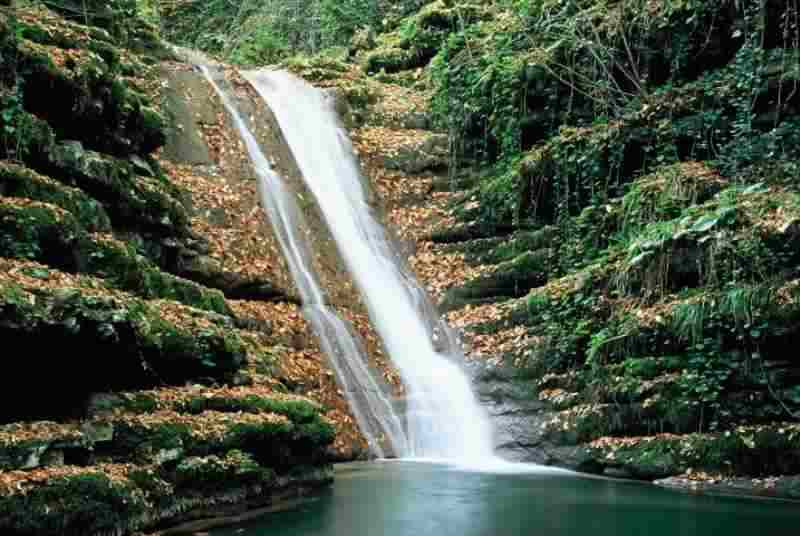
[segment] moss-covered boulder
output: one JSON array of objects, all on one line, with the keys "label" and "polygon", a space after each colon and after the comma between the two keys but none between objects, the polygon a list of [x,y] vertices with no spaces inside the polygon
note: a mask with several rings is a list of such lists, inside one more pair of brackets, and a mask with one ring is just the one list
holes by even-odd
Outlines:
[{"label": "moss-covered boulder", "polygon": [[[52,204],[33,201],[26,198],[10,198],[0,197],[0,256],[37,261],[59,270],[75,273],[86,273],[103,279],[109,287],[127,291],[146,299],[168,299],[230,317],[232,313],[220,291],[206,288],[198,284],[163,271],[137,251],[133,244],[119,241],[108,235],[95,234],[90,236],[72,214]],[[74,190],[61,186],[68,194]],[[88,207],[96,208],[96,203]]]},{"label": "moss-covered boulder", "polygon": [[119,241],[109,236],[93,235],[91,242],[86,242],[80,253],[83,260],[83,271],[105,279],[115,287],[132,293],[147,299],[165,299],[177,301],[186,305],[224,315],[232,316],[232,312],[226,303],[224,295],[220,291],[208,288],[189,280],[164,272],[137,251],[131,243]]},{"label": "moss-covered boulder", "polygon": [[447,311],[459,308],[470,303],[478,303],[492,299],[512,298],[526,295],[531,288],[537,287],[546,282],[547,278],[548,265],[553,252],[547,248],[534,251],[524,252],[512,259],[498,264],[493,272],[467,282],[463,285],[449,290],[440,304],[440,308]]},{"label": "moss-covered boulder", "polygon": [[17,535],[51,534],[94,534],[105,531],[126,530],[133,520],[147,512],[148,506],[144,493],[121,475],[125,473],[125,468],[119,466],[113,474],[109,468],[90,471],[66,472],[45,482],[34,480],[21,491],[0,498],[0,525],[5,530]]},{"label": "moss-covered boulder", "polygon": [[37,474],[17,474],[12,483],[17,489],[5,490],[0,497],[0,529],[16,536],[55,536],[117,533],[124,534],[153,530],[164,525],[173,525],[194,520],[199,516],[207,518],[210,510],[223,509],[230,514],[244,511],[249,507],[271,505],[273,494],[289,488],[302,495],[329,484],[332,478],[331,466],[304,467],[294,474],[279,478],[270,478],[271,470],[257,465],[248,456],[234,450],[223,455],[191,458],[179,466],[179,471],[165,472],[156,467],[135,467],[125,464],[104,464],[91,468],[65,468]]},{"label": "moss-covered boulder", "polygon": [[2,260],[5,274],[0,292],[0,326],[4,339],[16,348],[25,349],[25,359],[19,354],[7,356],[8,382],[37,376],[43,390],[62,395],[62,405],[54,409],[48,401],[32,394],[4,405],[7,411],[2,417],[6,421],[32,416],[75,412],[89,392],[187,381],[191,378],[227,378],[244,363],[247,350],[234,332],[229,318],[169,302],[148,302],[123,293],[109,291],[101,281],[88,277],[71,276],[40,265]]},{"label": "moss-covered boulder", "polygon": [[240,451],[232,450],[221,456],[214,455],[203,457],[189,457],[180,462],[175,470],[175,485],[178,490],[184,489],[191,493],[208,494],[223,490],[255,483],[265,486],[270,486],[275,475],[272,471],[261,466],[249,455]]},{"label": "moss-covered boulder", "polygon": [[691,434],[682,436],[642,437],[616,440],[612,439],[600,439],[590,445],[596,457],[609,467],[620,468],[639,478],[654,479],[682,474],[692,470],[705,470],[723,474],[735,467],[738,473],[753,476],[764,476],[786,474],[796,474],[800,469],[800,461],[797,457],[799,434],[795,423],[786,424],[758,427],[739,427],[727,432],[715,434]]},{"label": "moss-covered boulder", "polygon": [[9,197],[24,198],[51,204],[71,213],[88,231],[109,231],[111,227],[109,216],[101,204],[80,189],[67,186],[21,165],[10,162],[0,162],[0,195]]},{"label": "moss-covered boulder", "polygon": [[184,207],[177,197],[177,189],[163,179],[137,175],[133,165],[127,161],[110,157],[97,152],[85,150],[80,142],[62,142],[51,149],[47,166],[57,178],[78,186],[100,200],[107,209],[113,223],[129,228],[150,230],[172,236],[187,235],[188,216]]},{"label": "moss-covered boulder", "polygon": [[[140,96],[117,78],[115,70],[100,55],[83,49],[67,50],[22,39],[18,48],[18,69],[25,74],[26,88],[24,95],[25,108],[49,123],[61,139],[80,140],[93,150],[104,151],[119,156],[149,153],[165,143],[164,121],[158,113],[144,105]],[[59,63],[53,61],[58,57]]]},{"label": "moss-covered boulder", "polygon": [[472,4],[466,4],[455,6],[443,1],[435,1],[424,6],[420,11],[404,20],[398,29],[393,32],[378,37],[376,46],[367,51],[363,59],[363,67],[369,73],[385,72],[392,73],[425,66],[436,54],[450,30],[454,30],[458,24],[468,24],[487,16],[487,11],[480,6]]},{"label": "moss-covered boulder", "polygon": [[39,422],[34,424],[16,424],[0,425],[0,471],[21,470],[27,470],[47,466],[59,466],[65,463],[64,450],[91,449],[93,442],[84,436],[77,427],[50,422]]},{"label": "moss-covered boulder", "polygon": [[81,248],[79,242],[85,238],[83,230],[71,214],[53,205],[25,199],[7,198],[0,198],[0,256],[4,257],[32,259],[50,262],[58,266],[63,266],[68,270],[74,271],[79,268],[80,259],[76,254]]}]

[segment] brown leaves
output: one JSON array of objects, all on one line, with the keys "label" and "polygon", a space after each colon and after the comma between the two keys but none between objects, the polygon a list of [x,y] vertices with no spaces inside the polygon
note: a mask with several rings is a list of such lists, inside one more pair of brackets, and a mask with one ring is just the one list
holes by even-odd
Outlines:
[{"label": "brown leaves", "polygon": [[81,433],[74,424],[68,424],[45,421],[40,422],[24,423],[14,423],[0,426],[0,446],[5,447],[13,446],[25,442],[46,439],[55,438],[66,441],[72,440],[80,438]]},{"label": "brown leaves", "polygon": [[125,481],[129,472],[135,467],[130,464],[98,464],[91,467],[66,466],[39,468],[33,470],[0,472],[0,495],[12,495],[26,492],[36,486],[59,478],[102,474],[114,481]]}]

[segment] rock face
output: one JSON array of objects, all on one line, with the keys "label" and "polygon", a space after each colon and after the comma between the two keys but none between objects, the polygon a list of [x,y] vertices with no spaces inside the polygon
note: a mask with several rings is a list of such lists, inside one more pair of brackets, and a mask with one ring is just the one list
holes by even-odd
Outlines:
[{"label": "rock face", "polygon": [[[212,125],[216,123],[216,110],[210,104],[210,99],[199,97],[208,93],[207,82],[194,71],[176,71],[168,69],[162,69],[159,76],[164,82],[165,88],[163,94],[165,101],[164,106],[170,119],[170,124],[164,150],[164,157],[172,161],[190,165],[204,165],[209,166],[214,164],[208,147],[201,135],[204,125]],[[194,100],[188,101],[189,96],[194,96]]]},{"label": "rock face", "polygon": [[558,466],[582,472],[593,473],[602,472],[603,468],[592,457],[588,450],[580,446],[564,444],[553,440],[546,431],[547,423],[557,414],[547,404],[532,397],[530,387],[523,379],[518,378],[517,372],[512,368],[486,363],[472,363],[470,369],[479,399],[487,409],[495,427],[495,447],[499,456],[513,461]]},{"label": "rock face", "polygon": [[442,134],[428,133],[421,140],[416,139],[398,147],[395,153],[385,156],[383,164],[386,168],[405,172],[411,174],[419,173],[423,171],[441,169],[447,166],[448,148],[448,137]]},{"label": "rock face", "polygon": [[[294,344],[305,332],[286,280],[278,278],[278,250],[252,252],[267,243],[246,239],[255,248],[230,247],[247,262],[230,262],[227,238],[243,236],[234,225],[220,233],[209,224],[212,208],[222,223],[249,217],[262,222],[255,190],[234,193],[221,185],[203,190],[196,177],[154,154],[169,140],[172,157],[206,168],[210,175],[221,160],[218,144],[209,143],[219,108],[189,125],[192,136],[177,136],[166,127],[171,115],[158,111],[158,69],[149,66],[168,56],[150,28],[135,16],[136,2],[59,2],[60,12],[34,6],[0,9],[0,339],[7,345],[0,383],[0,533],[17,535],[130,534],[185,521],[267,505],[331,483],[330,457],[360,454],[359,437],[350,427],[347,440],[335,423],[346,420],[334,397],[323,399],[325,407],[291,391],[305,381],[306,391],[335,392],[335,385],[322,385],[321,359],[313,354],[310,343]],[[172,93],[173,120],[196,118],[184,95]],[[89,6],[93,14],[75,18],[74,8]],[[246,211],[231,202],[247,196],[251,205]],[[191,68],[171,62],[172,70],[190,73]],[[198,79],[176,73],[171,81]]]}]

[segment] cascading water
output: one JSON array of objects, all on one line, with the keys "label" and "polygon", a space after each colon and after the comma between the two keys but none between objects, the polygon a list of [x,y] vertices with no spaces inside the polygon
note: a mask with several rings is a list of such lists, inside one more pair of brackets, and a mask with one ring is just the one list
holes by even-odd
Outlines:
[{"label": "cascading water", "polygon": [[257,71],[244,74],[271,108],[276,116],[309,190],[313,193],[347,266],[367,304],[370,316],[393,362],[399,369],[408,393],[406,415],[410,457],[450,460],[485,466],[489,462],[497,461],[493,454],[491,428],[488,417],[472,392],[467,377],[457,364],[461,356],[447,326],[439,317],[369,207],[361,174],[350,141],[335,112],[333,98],[288,73],[277,71]]},{"label": "cascading water", "polygon": [[303,302],[303,313],[313,328],[329,360],[361,430],[375,455],[383,458],[389,453],[383,444],[382,438],[388,439],[391,453],[402,456],[408,453],[408,442],[402,425],[391,403],[371,374],[367,365],[364,351],[349,325],[325,304],[324,296],[311,263],[308,243],[298,229],[306,228],[301,213],[282,179],[276,174],[252,133],[242,118],[233,101],[220,87],[208,66],[200,65],[201,69],[229,112],[246,147],[259,181],[259,191],[263,206],[273,227]]}]

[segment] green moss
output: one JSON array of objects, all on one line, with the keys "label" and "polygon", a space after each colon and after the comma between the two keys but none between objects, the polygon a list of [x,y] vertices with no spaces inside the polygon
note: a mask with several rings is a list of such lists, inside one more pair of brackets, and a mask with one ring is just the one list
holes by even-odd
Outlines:
[{"label": "green moss", "polygon": [[186,458],[179,463],[174,472],[174,480],[176,489],[188,491],[193,494],[198,493],[210,493],[239,488],[251,484],[256,484],[267,487],[271,485],[275,477],[275,473],[269,469],[262,467],[248,454],[238,450],[231,450],[221,456],[194,457]]},{"label": "green moss", "polygon": [[[168,320],[161,311],[163,304],[146,302],[129,296],[107,295],[87,290],[98,283],[87,280],[87,289],[60,289],[40,288],[4,283],[0,295],[0,328],[16,330],[19,337],[47,332],[54,341],[60,341],[64,344],[79,344],[91,337],[113,361],[103,362],[99,365],[103,370],[111,369],[111,363],[117,363],[118,371],[127,370],[129,377],[105,378],[101,380],[113,384],[147,383],[153,381],[153,373],[166,382],[182,382],[189,378],[206,377],[224,378],[236,371],[244,362],[246,351],[244,344],[234,332],[225,317],[187,308]],[[44,281],[58,274],[37,273]]]},{"label": "green moss", "polygon": [[448,32],[455,30],[457,24],[469,24],[487,17],[487,9],[471,4],[463,4],[456,7],[448,7],[445,2],[435,1],[424,6],[419,12],[404,20],[394,32],[378,36],[378,47],[366,53],[363,60],[364,69],[369,73],[392,73],[425,66],[435,55],[446,39]]},{"label": "green moss", "polygon": [[134,120],[134,124],[136,124],[136,131],[138,144],[142,153],[149,153],[164,145],[166,141],[166,136],[165,131],[167,122],[163,115],[151,107],[143,107],[139,108],[138,113]]},{"label": "green moss", "polygon": [[370,73],[377,73],[383,71],[387,73],[393,73],[422,66],[429,60],[421,51],[416,50],[404,49],[397,47],[383,47],[369,52],[365,58],[364,63],[364,69]]},{"label": "green moss", "polygon": [[43,158],[52,146],[55,140],[55,134],[49,124],[35,115],[23,110],[16,102],[12,107],[4,106],[4,113],[0,115],[0,157],[16,159],[38,159]]},{"label": "green moss", "polygon": [[157,298],[174,300],[190,306],[229,316],[231,311],[226,302],[224,296],[220,291],[206,288],[195,283],[164,272],[138,253],[132,244],[102,239],[98,239],[86,245],[82,253],[86,259],[84,271],[106,279],[117,288],[128,291],[147,299]]},{"label": "green moss", "polygon": [[81,190],[64,185],[23,166],[9,162],[0,162],[0,195],[25,198],[52,204],[72,213],[81,225],[91,231],[110,231],[110,221],[102,205]]},{"label": "green moss", "polygon": [[197,414],[207,411],[234,412],[261,413],[274,413],[286,416],[292,422],[296,424],[314,423],[318,420],[321,409],[317,404],[304,400],[292,400],[277,398],[269,398],[251,395],[241,398],[228,398],[220,396],[209,397],[205,396],[192,398],[179,407],[179,411],[193,414]]},{"label": "green moss", "polygon": [[756,185],[744,189],[736,187],[724,189],[707,203],[689,206],[673,219],[647,224],[630,237],[620,236],[620,244],[627,248],[624,266],[617,278],[620,289],[626,293],[659,296],[682,287],[715,286],[732,279],[744,283],[764,281],[771,274],[795,265],[798,259],[792,221],[800,215],[800,199],[796,194],[777,190],[769,190]]},{"label": "green moss", "polygon": [[336,436],[336,429],[331,423],[319,418],[300,424],[297,428],[296,438],[304,441],[308,441],[313,445],[319,447],[330,445],[334,440]]},{"label": "green moss", "polygon": [[81,240],[85,239],[85,233],[72,215],[52,205],[23,199],[0,198],[0,256],[21,258],[44,261],[48,260],[74,268],[76,262],[75,255]]},{"label": "green moss", "polygon": [[511,260],[498,264],[496,269],[491,274],[474,279],[448,291],[440,306],[447,310],[451,310],[462,307],[470,303],[478,303],[494,298],[503,297],[508,298],[524,296],[533,287],[543,284],[546,280],[551,251],[544,249],[535,251],[529,251],[518,255]]},{"label": "green moss", "polygon": [[[164,272],[140,255],[131,244],[100,238],[91,239],[73,215],[53,205],[22,199],[0,198],[0,256],[35,260],[66,271],[88,273],[105,279],[111,286],[130,292],[147,299],[169,299],[219,314],[230,315],[230,310],[222,293]],[[29,174],[30,182],[15,185],[15,193],[32,193],[45,198],[54,198],[65,206],[87,203],[89,214],[105,214],[91,211],[100,208],[88,198],[77,193],[81,191],[44,181],[40,176]]]},{"label": "green moss", "polygon": [[149,392],[133,392],[129,393],[123,393],[107,394],[97,397],[92,397],[87,413],[89,418],[101,418],[114,413],[123,412],[127,414],[141,414],[152,413],[159,409],[160,406],[158,398],[153,394]]},{"label": "green moss", "polygon": [[122,461],[136,460],[140,463],[150,463],[155,455],[163,451],[175,451],[179,458],[196,449],[200,442],[193,437],[193,429],[190,422],[170,422],[142,423],[131,420],[122,420],[114,422],[114,441],[108,451],[115,459]]},{"label": "green moss", "polygon": [[[112,70],[119,64],[119,52],[113,45],[111,38],[107,33],[100,30],[90,28],[63,20],[42,8],[38,10],[31,10],[24,22],[20,22],[18,31],[20,37],[42,45],[54,46],[64,49],[84,49],[89,50],[99,55]],[[35,15],[42,23],[32,19]]]},{"label": "green moss", "polygon": [[145,228],[166,231],[172,234],[183,235],[188,232],[188,216],[184,207],[177,199],[177,189],[163,180],[136,175],[130,163],[94,152],[85,150],[79,142],[65,142],[54,147],[50,155],[50,162],[60,179],[70,180],[93,196],[103,202],[114,224],[137,228]]},{"label": "green moss", "polygon": [[[114,51],[105,46],[98,48],[99,54],[82,50],[62,66],[55,65],[50,58],[61,49],[24,40],[18,45],[19,71],[24,74],[25,106],[27,110],[48,122],[60,139],[77,140],[92,149],[120,156],[150,153],[165,143],[164,122],[156,112],[143,106],[139,97],[116,77],[118,57]],[[126,88],[120,92],[120,85]]]},{"label": "green moss", "polygon": [[0,528],[18,535],[33,536],[53,536],[67,534],[93,534],[127,529],[136,517],[146,512],[147,504],[136,488],[127,482],[115,482],[101,472],[56,478],[39,487],[31,494],[17,493],[0,497]]},{"label": "green moss", "polygon": [[487,247],[477,251],[468,251],[467,260],[488,264],[497,264],[512,261],[521,255],[553,246],[556,238],[556,227],[549,226],[533,231],[520,231],[509,237],[504,237],[495,241],[487,242]]},{"label": "green moss", "polygon": [[796,473],[800,464],[800,459],[797,455],[800,437],[795,425],[789,424],[760,427],[740,427],[718,434],[690,434],[683,436],[671,436],[641,439],[630,443],[608,443],[594,447],[597,459],[605,459],[608,465],[624,467],[634,474],[647,478],[655,478],[681,474],[690,469],[728,473],[734,467],[739,475],[761,476]]},{"label": "green moss", "polygon": [[281,66],[310,81],[321,81],[340,79],[350,68],[346,63],[330,55],[324,54],[312,56],[298,55],[290,57],[280,64]]},{"label": "green moss", "polygon": [[700,163],[682,163],[661,168],[649,175],[637,179],[622,198],[622,221],[619,227],[623,236],[637,232],[649,223],[672,220],[692,205],[705,202],[724,187],[725,181],[712,169]]}]

